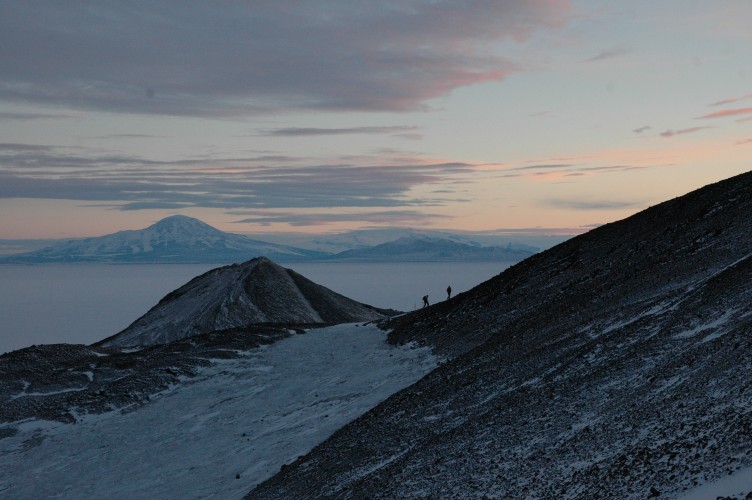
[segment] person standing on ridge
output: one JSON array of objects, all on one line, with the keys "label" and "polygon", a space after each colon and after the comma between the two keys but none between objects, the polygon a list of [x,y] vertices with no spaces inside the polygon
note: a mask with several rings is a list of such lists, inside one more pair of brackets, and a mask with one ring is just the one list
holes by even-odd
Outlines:
[{"label": "person standing on ridge", "polygon": [[447,299],[448,301],[451,297],[451,294],[452,290],[451,286],[448,286],[446,290],[447,292]]},{"label": "person standing on ridge", "polygon": [[423,308],[427,307],[429,306],[428,295],[424,295],[422,299],[423,301]]}]

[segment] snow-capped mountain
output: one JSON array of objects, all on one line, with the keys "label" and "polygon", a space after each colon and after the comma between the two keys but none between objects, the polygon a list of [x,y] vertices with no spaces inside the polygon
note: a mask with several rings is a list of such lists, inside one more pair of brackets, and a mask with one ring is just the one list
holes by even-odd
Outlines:
[{"label": "snow-capped mountain", "polygon": [[420,235],[413,235],[370,247],[345,251],[332,256],[331,260],[352,261],[380,262],[429,261],[495,261],[516,262],[533,255],[532,251],[515,248],[510,245],[506,247],[490,246],[485,246]]},{"label": "snow-capped mountain", "polygon": [[183,338],[215,331],[246,327],[257,324],[330,324],[383,319],[389,312],[351,300],[311,281],[291,270],[283,268],[265,257],[258,257],[242,264],[235,264],[214,269],[198,277],[164,297],[158,304],[124,330],[97,344],[106,347],[140,346],[169,343]]},{"label": "snow-capped mountain", "polygon": [[748,498],[752,488],[752,216],[752,173],[747,173],[661,204],[619,222],[602,226],[528,259],[450,301],[390,320],[392,342],[417,342],[450,356],[451,360],[334,434],[331,438],[251,492],[248,498],[407,498],[411,497],[474,498],[647,498],[651,497]]},{"label": "snow-capped mountain", "polygon": [[221,231],[197,219],[185,216],[175,215],[166,218],[142,230],[127,230],[104,236],[65,241],[30,253],[3,256],[0,262],[13,263],[84,262],[116,262],[123,263],[134,262],[165,263],[180,262],[223,263],[244,261],[259,256],[265,256],[275,260],[296,261],[325,257],[325,253],[255,240],[245,236]]}]

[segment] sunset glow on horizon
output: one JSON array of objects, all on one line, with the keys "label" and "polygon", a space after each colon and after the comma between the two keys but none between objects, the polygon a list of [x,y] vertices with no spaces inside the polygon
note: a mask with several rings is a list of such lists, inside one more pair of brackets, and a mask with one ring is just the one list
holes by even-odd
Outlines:
[{"label": "sunset glow on horizon", "polygon": [[332,232],[378,227],[403,227],[508,232],[545,230],[568,235],[623,218],[668,199],[752,169],[752,3],[745,0],[602,3],[589,0],[409,1],[239,2],[169,1],[145,2],[4,2],[0,13],[0,239],[62,238],[100,235],[126,229],[140,229],[174,213],[196,217],[220,229],[237,233]]}]

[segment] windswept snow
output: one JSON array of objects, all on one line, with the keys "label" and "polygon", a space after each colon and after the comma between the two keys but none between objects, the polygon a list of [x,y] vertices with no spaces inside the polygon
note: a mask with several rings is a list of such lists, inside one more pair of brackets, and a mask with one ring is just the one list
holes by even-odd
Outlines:
[{"label": "windswept snow", "polygon": [[425,348],[388,346],[384,333],[374,326],[349,324],[309,331],[251,351],[238,359],[214,360],[212,366],[200,370],[197,376],[152,397],[147,404],[99,415],[80,415],[77,424],[35,421],[17,425],[17,434],[0,439],[0,496],[11,498],[198,498],[203,497],[238,498],[334,432],[393,393],[411,384],[436,366],[437,359]]},{"label": "windswept snow", "polygon": [[723,499],[738,498],[749,498],[750,486],[752,483],[752,467],[746,467],[732,473],[727,476],[716,481],[704,484],[690,491],[685,495],[678,497],[682,500],[701,500],[723,498]]}]

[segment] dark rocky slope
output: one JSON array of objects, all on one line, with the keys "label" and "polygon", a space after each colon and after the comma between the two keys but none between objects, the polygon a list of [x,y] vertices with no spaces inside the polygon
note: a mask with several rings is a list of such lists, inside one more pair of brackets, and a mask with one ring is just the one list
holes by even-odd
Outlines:
[{"label": "dark rocky slope", "polygon": [[525,260],[449,303],[439,304],[430,310],[402,317],[391,322],[393,342],[413,340],[430,343],[449,355],[461,353],[499,332],[522,329],[536,332],[570,320],[585,323],[623,317],[628,318],[641,309],[644,301],[684,290],[690,284],[708,277],[752,252],[752,188],[752,174],[744,174],[650,208],[622,221],[602,226]]},{"label": "dark rocky slope", "polygon": [[752,223],[752,174],[748,173],[704,188],[590,232],[530,258],[455,299],[391,321],[393,342],[415,341],[432,346],[452,359],[417,383],[373,409],[252,492],[252,498],[331,497],[442,497],[643,498],[660,494],[674,496],[701,483],[744,472],[752,466]]},{"label": "dark rocky slope", "polygon": [[154,307],[123,331],[96,344],[105,347],[122,347],[164,344],[184,338],[209,332],[258,324],[332,324],[382,319],[393,311],[386,311],[354,301],[313,282],[293,271],[282,267],[263,256],[247,262],[213,269],[167,295]]},{"label": "dark rocky slope", "polygon": [[[193,376],[199,368],[211,365],[211,360],[236,358],[247,351],[292,335],[293,331],[280,325],[276,327],[264,326],[215,332],[165,345],[152,346],[136,351],[104,348],[73,344],[55,344],[35,346],[0,355],[0,423],[17,423],[30,418],[75,423],[77,414],[101,413],[127,407],[135,408],[148,401],[151,395],[181,382],[181,378]],[[0,426],[0,435],[15,432],[15,426]]]}]

